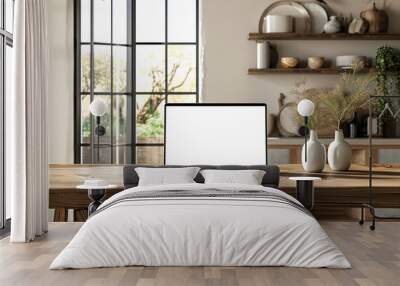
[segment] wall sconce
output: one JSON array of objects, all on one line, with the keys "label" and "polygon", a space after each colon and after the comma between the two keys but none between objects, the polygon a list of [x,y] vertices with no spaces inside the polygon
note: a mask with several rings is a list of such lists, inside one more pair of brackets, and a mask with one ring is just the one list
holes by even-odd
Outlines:
[{"label": "wall sconce", "polygon": [[100,136],[104,136],[106,132],[106,130],[104,126],[100,125],[101,121],[101,116],[102,116],[106,113],[107,109],[106,103],[102,100],[98,99],[94,99],[91,103],[89,108],[92,115],[96,117],[96,125],[95,133],[97,136],[97,162],[99,162],[100,156]]},{"label": "wall sconce", "polygon": [[308,129],[308,124],[309,118],[314,112],[315,107],[313,102],[311,100],[307,99],[302,99],[298,104],[298,112],[303,118],[304,116],[305,130],[305,160],[307,163],[307,142],[309,127]]}]

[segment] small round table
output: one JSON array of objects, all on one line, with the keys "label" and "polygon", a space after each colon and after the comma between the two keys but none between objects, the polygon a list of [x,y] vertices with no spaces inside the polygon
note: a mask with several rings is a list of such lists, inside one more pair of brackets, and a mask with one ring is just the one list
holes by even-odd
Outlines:
[{"label": "small round table", "polygon": [[296,197],[308,210],[312,210],[314,206],[314,189],[313,182],[322,179],[319,177],[307,177],[303,176],[305,177],[290,177],[289,179],[293,181],[296,181]]},{"label": "small round table", "polygon": [[97,209],[101,204],[106,194],[106,190],[109,189],[113,189],[117,187],[116,185],[97,186],[83,185],[79,185],[75,188],[80,189],[87,189],[88,191],[88,196],[91,201],[91,202],[88,207],[88,214],[89,216],[97,210]]}]

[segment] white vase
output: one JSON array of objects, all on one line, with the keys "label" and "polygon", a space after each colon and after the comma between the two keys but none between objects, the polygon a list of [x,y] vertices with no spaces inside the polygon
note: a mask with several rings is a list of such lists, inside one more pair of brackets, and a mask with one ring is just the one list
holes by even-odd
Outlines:
[{"label": "white vase", "polygon": [[257,69],[265,69],[270,67],[270,47],[269,43],[265,41],[260,41],[262,42],[257,42]]},{"label": "white vase", "polygon": [[324,25],[323,30],[326,33],[338,33],[341,31],[342,25],[342,24],[339,17],[335,16],[331,16],[329,21]]},{"label": "white vase", "polygon": [[351,164],[352,160],[352,149],[350,145],[344,139],[343,130],[335,130],[335,138],[333,142],[331,142],[328,148],[328,163],[331,169],[335,171],[343,171],[348,170]]},{"label": "white vase", "polygon": [[307,161],[305,161],[305,147],[303,144],[302,153],[302,163],[303,169],[307,172],[320,172],[324,169],[326,162],[326,150],[324,145],[319,142],[316,131],[310,129],[310,137],[307,143]]}]

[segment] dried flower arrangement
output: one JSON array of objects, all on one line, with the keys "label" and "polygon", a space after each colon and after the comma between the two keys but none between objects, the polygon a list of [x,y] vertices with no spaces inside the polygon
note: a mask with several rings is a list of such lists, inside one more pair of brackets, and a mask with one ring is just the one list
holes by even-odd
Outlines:
[{"label": "dried flower arrangement", "polygon": [[310,127],[317,130],[328,125],[338,130],[341,129],[344,123],[352,119],[354,112],[360,109],[365,108],[368,103],[370,95],[376,93],[376,78],[375,74],[371,73],[362,76],[356,73],[362,68],[362,64],[355,64],[351,70],[344,72],[339,81],[334,88],[319,88],[305,89],[306,84],[305,80],[296,84],[296,88],[292,92],[292,94],[297,95],[300,100],[306,98],[311,100],[315,103],[316,111],[310,120]]}]

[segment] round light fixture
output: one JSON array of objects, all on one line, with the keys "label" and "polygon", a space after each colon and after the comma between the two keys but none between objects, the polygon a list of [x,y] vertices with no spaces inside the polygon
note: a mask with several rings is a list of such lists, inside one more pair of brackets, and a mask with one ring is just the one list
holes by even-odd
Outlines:
[{"label": "round light fixture", "polygon": [[107,111],[107,107],[104,101],[99,99],[96,99],[92,101],[90,105],[90,112],[95,116],[99,116],[97,117],[103,116],[106,112]]},{"label": "round light fixture", "polygon": [[298,112],[301,116],[306,117],[307,117],[311,116],[314,112],[314,108],[315,108],[314,104],[311,100],[307,99],[302,99],[298,104]]}]

